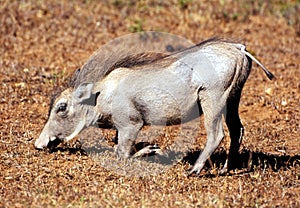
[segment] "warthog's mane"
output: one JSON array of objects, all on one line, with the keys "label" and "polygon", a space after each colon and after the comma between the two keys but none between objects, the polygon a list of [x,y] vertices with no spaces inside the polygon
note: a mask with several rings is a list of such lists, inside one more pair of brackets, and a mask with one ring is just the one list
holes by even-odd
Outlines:
[{"label": "warthog's mane", "polygon": [[178,60],[178,58],[184,56],[188,52],[189,52],[195,48],[199,49],[199,47],[201,47],[210,43],[216,42],[221,39],[216,38],[212,38],[207,40],[206,40],[197,44],[193,46],[171,54],[158,53],[154,52],[147,52],[129,55],[119,60],[107,70],[104,76],[106,76],[115,69],[120,68],[142,69],[141,68],[141,67],[145,67],[149,68],[155,66],[166,67]]},{"label": "warthog's mane", "polygon": [[170,65],[180,58],[191,52],[208,45],[221,42],[231,42],[215,38],[211,38],[195,45],[177,52],[170,54],[161,53],[153,52],[147,52],[132,54],[113,54],[105,59],[101,54],[101,49],[93,55],[91,57],[81,68],[81,70],[77,70],[72,77],[69,87],[76,88],[82,83],[87,82],[91,83],[95,83],[101,80],[113,71],[118,68],[129,68],[138,70],[140,69],[158,67],[164,68]]},{"label": "warthog's mane", "polygon": [[143,53],[133,54],[119,60],[111,67],[106,71],[105,76],[106,76],[115,69],[120,68],[124,68],[139,69],[144,66],[147,67],[155,65],[158,66],[165,67],[173,63],[177,60],[176,58],[166,54],[160,53],[150,52],[147,52]]}]

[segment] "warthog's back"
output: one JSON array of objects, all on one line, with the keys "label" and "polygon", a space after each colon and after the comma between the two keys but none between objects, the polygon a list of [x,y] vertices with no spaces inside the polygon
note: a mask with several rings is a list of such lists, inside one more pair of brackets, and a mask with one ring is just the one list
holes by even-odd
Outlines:
[{"label": "warthog's back", "polygon": [[[101,50],[93,55],[82,67],[80,71],[75,74],[75,78],[73,80],[72,87],[76,87],[85,82],[95,83],[105,78],[109,73],[118,68],[130,68],[141,69],[157,67],[165,68],[179,59],[189,65],[194,65],[194,63],[212,65],[209,63],[218,64],[223,61],[221,57],[226,57],[234,62],[238,56],[243,55],[234,43],[214,38],[202,42],[193,46],[172,54],[168,54],[164,51],[160,53],[156,52],[146,52],[139,53],[139,51],[126,53],[123,51],[118,54],[112,53],[107,55],[108,51],[102,54]],[[215,57],[209,57],[212,53]],[[203,52],[199,53],[199,50]]]},{"label": "warthog's back", "polygon": [[136,33],[118,38],[106,44],[96,51],[81,68],[80,72],[76,74],[71,86],[76,88],[83,82],[95,83],[103,78],[117,67],[128,67],[148,64],[173,52],[187,48],[193,45],[191,42],[179,37],[164,33],[150,32],[146,32],[144,33]]}]

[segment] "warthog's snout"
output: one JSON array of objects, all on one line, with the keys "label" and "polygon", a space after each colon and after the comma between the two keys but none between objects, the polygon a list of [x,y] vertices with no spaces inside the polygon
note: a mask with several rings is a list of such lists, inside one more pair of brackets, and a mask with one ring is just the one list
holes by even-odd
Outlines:
[{"label": "warthog's snout", "polygon": [[[34,145],[36,149],[42,149],[47,147],[48,149],[50,144],[51,143],[55,142],[53,141],[60,140],[53,136],[50,136],[44,133],[44,129],[43,131],[39,137],[35,142]],[[53,146],[52,144],[50,145]]]},{"label": "warthog's snout", "polygon": [[43,149],[45,146],[46,148],[50,140],[49,138],[43,138],[39,137],[34,144],[35,148],[38,149]]},{"label": "warthog's snout", "polygon": [[46,138],[40,138],[36,141],[34,145],[36,149],[41,150],[45,148],[49,148],[47,149],[52,150],[59,145],[62,141],[59,139],[55,137],[50,138],[50,137]]}]

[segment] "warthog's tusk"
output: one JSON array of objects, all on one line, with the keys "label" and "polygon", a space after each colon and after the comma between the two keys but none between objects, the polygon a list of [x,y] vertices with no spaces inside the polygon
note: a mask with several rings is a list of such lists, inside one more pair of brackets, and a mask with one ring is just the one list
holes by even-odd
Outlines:
[{"label": "warthog's tusk", "polygon": [[65,138],[65,141],[68,141],[72,139],[80,133],[83,129],[85,125],[86,121],[85,119],[84,119],[80,121],[77,126],[73,133]]}]

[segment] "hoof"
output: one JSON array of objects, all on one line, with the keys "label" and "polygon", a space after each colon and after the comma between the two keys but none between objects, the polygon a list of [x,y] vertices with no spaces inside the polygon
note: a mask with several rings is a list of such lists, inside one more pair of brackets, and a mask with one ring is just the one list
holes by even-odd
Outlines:
[{"label": "hoof", "polygon": [[156,145],[149,145],[145,147],[137,152],[132,156],[133,158],[142,157],[148,156],[154,154],[163,155],[163,153],[161,149]]},{"label": "hoof", "polygon": [[188,170],[187,176],[190,176],[194,174],[197,175],[199,175],[201,171],[201,169],[196,168],[198,167],[193,166],[192,168]]}]

